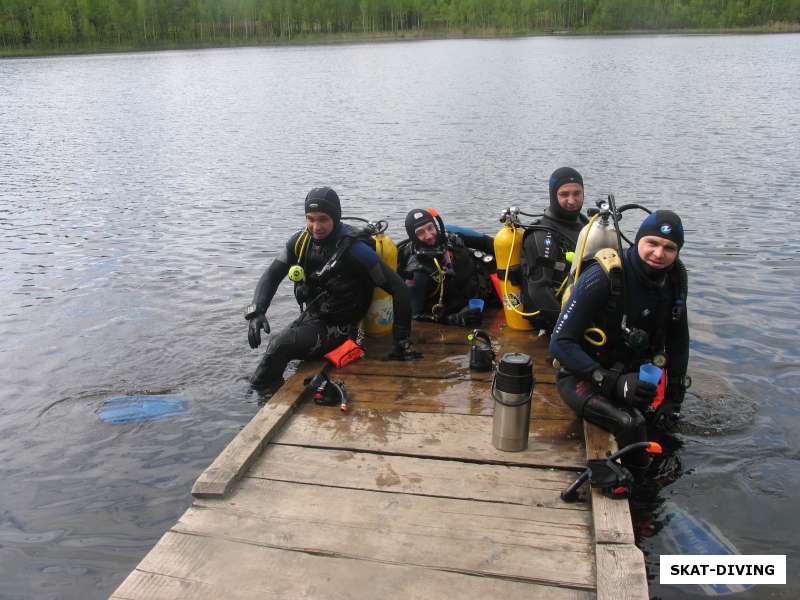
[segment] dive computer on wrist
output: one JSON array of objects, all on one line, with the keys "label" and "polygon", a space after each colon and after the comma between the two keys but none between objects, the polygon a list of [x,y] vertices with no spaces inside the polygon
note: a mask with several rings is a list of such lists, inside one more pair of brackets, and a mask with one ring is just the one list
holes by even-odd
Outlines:
[{"label": "dive computer on wrist", "polygon": [[254,303],[246,307],[244,316],[246,320],[250,320],[256,316],[259,312],[257,305]]}]

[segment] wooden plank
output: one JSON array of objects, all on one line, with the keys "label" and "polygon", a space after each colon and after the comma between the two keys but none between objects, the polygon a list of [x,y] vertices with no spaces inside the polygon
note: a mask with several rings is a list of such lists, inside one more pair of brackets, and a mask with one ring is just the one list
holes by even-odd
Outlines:
[{"label": "wooden plank", "polygon": [[[399,410],[421,412],[442,412],[456,414],[475,414],[492,415],[494,408],[494,402],[491,396],[490,383],[486,381],[418,378],[401,378],[385,376],[345,374],[339,371],[331,373],[332,378],[344,381],[351,407],[390,412]],[[553,385],[542,384],[535,386],[531,419],[575,419],[574,414],[561,399]]]},{"label": "wooden plank", "polygon": [[[502,311],[498,309],[487,312],[481,329],[485,330],[493,340],[512,346],[530,348],[546,351],[549,341],[546,336],[539,336],[537,331],[520,331],[512,329],[506,326]],[[433,323],[415,321],[412,330],[413,338],[422,343],[463,344],[466,336],[470,329],[443,325]]]},{"label": "wooden plank", "polygon": [[[591,489],[591,497],[595,539],[597,544],[634,544],[635,540],[628,500],[616,500],[606,497],[597,489]],[[586,459],[604,458],[608,452],[615,452],[618,446],[612,434],[591,423],[584,421],[584,432],[586,443]]]},{"label": "wooden plank", "polygon": [[[457,345],[425,344],[415,344],[415,348],[424,354],[423,359],[405,362],[381,360],[390,346],[370,346],[368,341],[365,357],[335,372],[340,373],[383,375],[395,377],[420,377],[450,379],[467,379],[485,381],[491,381],[492,373],[471,371],[467,355],[468,347]],[[540,383],[555,383],[555,373],[543,355],[533,357],[536,380]],[[498,359],[505,352],[501,349],[498,353]]]},{"label": "wooden plank", "polygon": [[588,511],[589,503],[579,502],[570,504],[560,501],[560,493],[576,477],[571,471],[477,464],[346,451],[319,449],[271,444],[250,468],[246,477],[356,489],[515,504],[526,506]]},{"label": "wooden plank", "polygon": [[598,544],[596,548],[597,556],[597,600],[647,600],[649,596],[644,559],[641,551],[634,544]]},{"label": "wooden plank", "polygon": [[327,407],[328,413],[322,413],[311,404],[306,404],[292,419],[291,426],[285,428],[273,439],[277,443],[325,448],[360,450],[412,456],[442,458],[543,467],[580,468],[586,464],[577,434],[578,421],[560,420],[534,420],[527,449],[520,452],[503,452],[492,447],[492,417],[425,413],[403,412],[389,414],[370,411],[337,412],[337,418],[331,418],[331,407]]},{"label": "wooden plank", "polygon": [[[628,500],[613,500],[604,496],[598,489],[591,489],[591,495],[593,524],[597,562],[597,599],[646,600],[649,596],[644,557],[636,546]],[[612,434],[591,423],[584,421],[584,430],[587,459],[602,458],[618,449],[616,441]]]},{"label": "wooden plank", "polygon": [[247,478],[240,483],[232,497],[224,499],[198,499],[173,528],[177,532],[227,539],[278,548],[399,564],[406,564],[477,575],[513,578],[519,580],[590,589],[595,587],[594,556],[588,514],[580,511],[492,503],[296,484]]},{"label": "wooden plank", "polygon": [[410,599],[435,598],[502,598],[506,600],[545,599],[566,600],[587,600],[594,597],[594,593],[489,577],[473,577],[435,569],[292,552],[256,545],[170,532],[113,594],[112,600],[249,600],[260,599],[299,600],[324,598],[328,600],[365,600],[377,598]]},{"label": "wooden plank", "polygon": [[300,366],[298,370],[259,411],[243,429],[239,432],[222,452],[196,481],[192,489],[192,495],[196,497],[207,496],[223,496],[228,492],[233,484],[260,453],[264,447],[280,429],[292,413],[301,396],[304,377],[320,371],[323,365],[322,361],[309,361]]}]

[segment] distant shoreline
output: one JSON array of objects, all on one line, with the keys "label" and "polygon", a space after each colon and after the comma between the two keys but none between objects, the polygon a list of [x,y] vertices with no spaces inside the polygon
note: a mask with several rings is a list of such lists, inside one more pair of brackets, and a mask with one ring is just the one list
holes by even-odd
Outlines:
[{"label": "distant shoreline", "polygon": [[451,31],[406,31],[395,34],[389,33],[361,33],[305,34],[289,39],[281,38],[257,41],[243,40],[220,43],[199,44],[195,43],[168,43],[148,45],[86,46],[73,45],[54,48],[0,48],[0,59],[116,53],[149,52],[181,50],[242,48],[327,45],[408,41],[423,41],[457,39],[512,39],[528,37],[572,36],[577,37],[646,36],[679,35],[722,35],[800,33],[800,22],[794,23],[780,23],[742,28],[708,29],[612,30],[607,31],[584,29],[579,30],[549,31],[536,30],[516,32],[488,29],[484,30],[455,32]]}]

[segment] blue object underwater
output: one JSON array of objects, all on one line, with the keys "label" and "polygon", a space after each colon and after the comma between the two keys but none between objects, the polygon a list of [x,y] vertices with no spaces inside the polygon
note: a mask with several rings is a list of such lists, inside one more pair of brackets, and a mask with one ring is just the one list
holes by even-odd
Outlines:
[{"label": "blue object underwater", "polygon": [[133,395],[131,396],[119,396],[108,399],[98,414],[101,421],[115,425],[136,422],[160,420],[185,413],[186,409],[185,402],[176,396],[158,395]]},{"label": "blue object underwater", "polygon": [[[664,546],[668,553],[679,555],[736,555],[740,552],[716,527],[702,519],[691,515],[684,509],[672,502],[668,501],[664,505],[666,524],[660,534],[664,542]],[[752,588],[752,584],[709,584],[687,585],[682,584],[675,586],[689,593],[700,594],[711,596],[733,594]]]}]

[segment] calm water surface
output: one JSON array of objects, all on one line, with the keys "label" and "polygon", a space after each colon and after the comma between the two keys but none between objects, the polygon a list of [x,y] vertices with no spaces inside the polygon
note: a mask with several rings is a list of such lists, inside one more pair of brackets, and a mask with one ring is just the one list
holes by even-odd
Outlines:
[{"label": "calm water surface", "polygon": [[[690,398],[679,457],[683,474],[659,494],[718,527],[743,553],[789,554],[789,586],[755,589],[740,598],[796,598],[800,530],[796,509],[800,479],[800,367],[797,356],[800,240],[797,217],[800,176],[800,35],[451,41],[124,54],[0,61],[0,598],[105,598],[189,504],[191,483],[259,407],[246,382],[260,355],[248,348],[242,312],[261,273],[302,217],[302,199],[310,187],[329,183],[343,196],[346,213],[389,219],[396,238],[409,207],[434,204],[452,222],[494,232],[499,209],[513,202],[533,211],[545,205],[547,176],[557,166],[573,165],[584,174],[591,200],[614,191],[619,201],[674,208],[685,218],[687,244],[682,254],[691,274],[692,371],[705,402]],[[113,426],[100,422],[97,413],[108,397],[145,392],[175,394],[187,401],[185,415],[158,422]],[[639,529],[651,571],[657,574],[663,506]],[[285,285],[269,311],[275,325],[296,309]],[[682,591],[656,584],[650,590],[661,598],[682,598]]]}]

